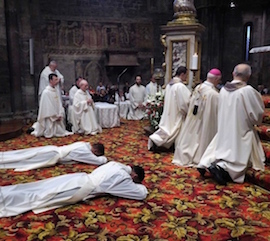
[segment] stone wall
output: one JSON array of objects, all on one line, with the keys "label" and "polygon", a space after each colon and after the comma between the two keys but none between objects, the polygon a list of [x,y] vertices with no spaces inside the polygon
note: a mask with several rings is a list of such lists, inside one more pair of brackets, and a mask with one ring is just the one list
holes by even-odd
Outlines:
[{"label": "stone wall", "polygon": [[[214,67],[217,67],[221,69],[223,73],[223,82],[230,81],[232,77],[231,74],[235,65],[245,61],[245,39],[244,26],[248,23],[252,23],[251,44],[251,48],[270,44],[269,38],[270,32],[267,26],[269,26],[269,16],[270,2],[265,0],[256,1],[246,0],[247,1],[241,0],[232,1],[235,3],[235,7],[230,6],[230,1],[220,1],[216,0],[212,1],[204,0],[195,0],[195,5],[197,9],[198,19],[206,28],[205,32],[202,39],[202,75],[205,79],[208,70]],[[269,58],[270,53],[266,53],[264,54],[251,54],[248,63],[250,63],[252,67],[253,73],[249,82],[255,87],[259,84],[269,85]]]},{"label": "stone wall", "polygon": [[[95,89],[100,80],[106,84],[115,85],[118,73],[119,75],[126,66],[128,70],[121,80],[122,84],[127,81],[131,84],[134,80],[135,74],[141,74],[143,78],[143,83],[148,83],[150,76],[150,58],[155,58],[155,66],[160,67],[164,60],[162,54],[162,49],[160,41],[160,24],[167,23],[168,17],[172,16],[172,3],[161,0],[156,1],[148,0],[125,1],[121,0],[109,1],[78,0],[60,1],[56,4],[55,1],[40,0],[40,7],[42,23],[41,26],[41,39],[35,40],[42,43],[42,48],[43,66],[39,66],[39,73],[50,60],[55,59],[58,64],[58,68],[65,78],[65,84],[64,88],[68,90],[74,82],[75,78],[79,76],[85,77]],[[121,54],[124,59],[121,65],[113,63],[112,65],[108,66],[110,55],[116,53]],[[135,55],[139,65],[134,65],[127,60],[131,55]],[[36,75],[36,82],[39,76]]]}]

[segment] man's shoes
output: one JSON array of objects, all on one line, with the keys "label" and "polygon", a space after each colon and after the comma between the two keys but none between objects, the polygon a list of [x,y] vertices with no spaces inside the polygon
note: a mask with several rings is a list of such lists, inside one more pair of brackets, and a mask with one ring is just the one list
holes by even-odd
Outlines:
[{"label": "man's shoes", "polygon": [[225,170],[216,165],[212,163],[210,167],[208,169],[211,174],[212,174],[213,178],[218,184],[222,185],[226,185],[227,183],[225,172],[226,173],[229,175]]},{"label": "man's shoes", "polygon": [[27,134],[31,134],[34,130],[34,129],[35,128],[32,127],[28,128],[26,132]]},{"label": "man's shoes", "polygon": [[151,148],[149,150],[155,153],[156,153],[158,148],[157,146],[153,141],[153,144]]},{"label": "man's shoes", "polygon": [[198,171],[203,178],[204,176],[206,172],[207,171],[203,168],[197,168]]}]

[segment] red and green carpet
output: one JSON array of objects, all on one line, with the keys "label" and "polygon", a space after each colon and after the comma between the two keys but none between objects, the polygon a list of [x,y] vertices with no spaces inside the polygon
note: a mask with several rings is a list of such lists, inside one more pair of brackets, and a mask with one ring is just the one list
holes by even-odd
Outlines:
[{"label": "red and green carpet", "polygon": [[[80,241],[84,240],[113,241],[130,241],[201,240],[242,240],[251,241],[270,240],[270,192],[247,181],[243,184],[235,184],[231,183],[226,186],[220,186],[210,178],[201,178],[195,168],[179,168],[171,163],[173,152],[152,153],[147,150],[147,142],[148,138],[145,134],[143,128],[148,125],[148,121],[131,121],[123,120],[120,128],[104,129],[102,134],[91,136],[72,135],[68,137],[47,139],[34,137],[25,133],[26,127],[23,134],[16,138],[0,143],[0,151],[47,145],[62,145],[72,143],[76,141],[88,141],[92,143],[99,141],[105,143],[107,159],[117,161],[127,164],[138,164],[144,166],[146,173],[144,184],[148,189],[150,195],[143,201],[136,201],[110,196],[104,196],[42,213],[38,215],[30,212],[13,217],[0,219],[0,239],[5,241],[22,240]],[[63,174],[77,172],[85,172],[90,173],[96,166],[81,164],[69,164],[23,172],[15,172],[11,170],[0,170],[1,179],[0,185],[6,185],[29,182]],[[254,178],[259,179],[267,174],[259,172],[253,172]]]}]

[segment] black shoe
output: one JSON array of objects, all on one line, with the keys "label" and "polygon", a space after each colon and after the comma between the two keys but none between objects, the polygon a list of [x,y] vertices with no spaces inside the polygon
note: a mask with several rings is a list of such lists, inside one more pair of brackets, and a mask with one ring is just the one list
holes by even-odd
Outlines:
[{"label": "black shoe", "polygon": [[31,134],[34,130],[34,129],[35,128],[32,127],[28,128],[26,132],[27,134]]},{"label": "black shoe", "polygon": [[206,172],[206,170],[202,168],[197,168],[198,171],[203,178]]},{"label": "black shoe", "polygon": [[149,150],[155,153],[156,153],[158,148],[157,146],[153,141],[153,144],[151,148]]},{"label": "black shoe", "polygon": [[220,170],[222,174],[223,178],[226,182],[231,182],[232,180],[228,172],[226,171],[222,168],[218,166],[218,167]]},{"label": "black shoe", "polygon": [[208,169],[211,174],[212,174],[213,178],[218,184],[222,185],[226,185],[227,183],[228,182],[224,179],[223,174],[223,172],[218,168],[221,168],[213,164],[211,164],[211,165]]}]

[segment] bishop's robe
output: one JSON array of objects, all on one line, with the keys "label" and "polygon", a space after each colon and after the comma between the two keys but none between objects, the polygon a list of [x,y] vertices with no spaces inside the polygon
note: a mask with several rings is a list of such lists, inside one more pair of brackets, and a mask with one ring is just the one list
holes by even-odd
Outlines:
[{"label": "bishop's robe", "polygon": [[29,183],[19,184],[0,187],[0,217],[8,217],[17,215],[31,210],[35,213],[43,212],[52,209],[86,200],[100,195],[109,194],[130,199],[142,200],[146,198],[148,191],[144,185],[134,183],[130,174],[132,171],[131,167],[123,164],[111,161],[95,169],[91,174],[83,173],[76,173],[63,175]]},{"label": "bishop's robe", "polygon": [[255,90],[254,88],[239,80],[234,80],[230,83],[228,82],[221,90],[219,95],[218,128],[217,133],[203,155],[198,166],[200,168],[208,168],[213,163],[221,167],[226,171],[227,171],[234,182],[240,183],[244,182],[246,169],[250,166],[257,170],[264,170],[265,157],[258,134],[253,126],[261,124],[264,111],[264,105],[260,93]]},{"label": "bishop's robe", "polygon": [[86,134],[86,135],[90,134],[94,135],[102,132],[102,127],[98,124],[96,115],[94,109],[94,104],[93,102],[90,106],[87,102],[88,99],[92,99],[91,95],[86,91],[84,92],[83,90],[79,89],[76,93],[73,100],[72,117],[72,128],[73,132]]},{"label": "bishop's robe", "polygon": [[[65,112],[58,94],[57,88],[53,88],[49,84],[42,93],[40,103],[38,114],[37,122],[33,124],[34,131],[30,133],[37,137],[41,136],[45,136],[46,138],[50,138],[54,136],[57,137],[61,137],[74,134],[72,132],[68,132],[65,127],[64,121],[65,117]],[[62,117],[62,119],[58,120],[59,117]]]},{"label": "bishop's robe", "polygon": [[137,107],[140,105],[145,105],[146,97],[146,93],[145,88],[143,85],[139,85],[135,84],[129,88],[129,95],[130,105],[129,112],[127,118],[129,120],[140,120],[144,118],[145,116],[145,110]]},{"label": "bishop's robe", "polygon": [[198,164],[205,150],[215,135],[217,131],[218,98],[219,95],[213,84],[207,81],[205,81],[194,89],[190,102],[187,116],[177,139],[177,143],[175,143],[175,150],[173,159],[173,163],[180,166],[192,166]]},{"label": "bishop's robe", "polygon": [[153,142],[158,146],[163,146],[169,149],[174,142],[180,131],[183,123],[185,119],[188,109],[190,97],[191,94],[188,88],[182,83],[180,78],[174,77],[171,82],[167,84],[165,91],[164,106],[163,111],[159,125],[159,129],[151,135],[149,136],[148,145],[148,150],[153,146]]},{"label": "bishop's robe", "polygon": [[62,146],[54,146],[52,145],[36,147],[28,148],[24,149],[0,152],[0,169],[15,169],[15,171],[25,171],[45,167],[52,166],[59,162],[60,163],[65,163],[80,162],[88,164],[99,165],[103,164],[107,162],[107,158],[104,156],[97,156],[92,153],[90,143],[86,142],[76,142],[71,144]]}]

